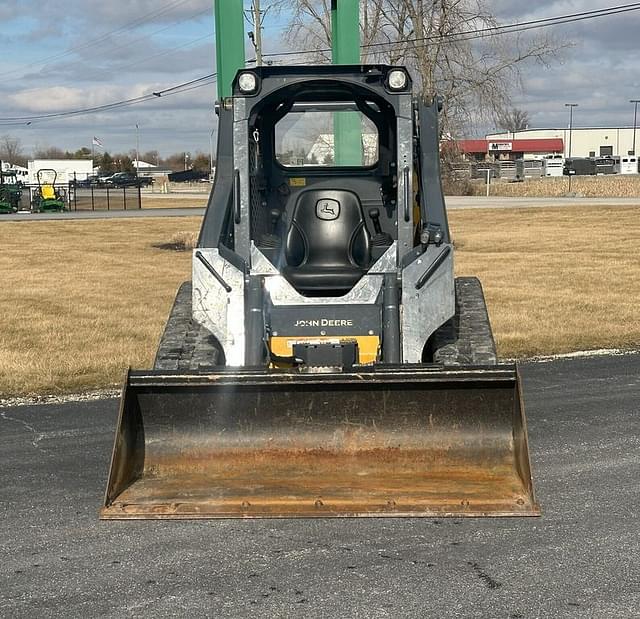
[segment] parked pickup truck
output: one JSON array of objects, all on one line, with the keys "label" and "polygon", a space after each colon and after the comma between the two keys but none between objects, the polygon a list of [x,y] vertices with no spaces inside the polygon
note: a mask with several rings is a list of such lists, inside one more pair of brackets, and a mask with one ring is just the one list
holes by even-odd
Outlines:
[{"label": "parked pickup truck", "polygon": [[109,177],[105,178],[103,182],[108,185],[112,185],[119,187],[135,186],[139,185],[142,187],[150,186],[153,182],[152,177],[138,176],[136,174],[128,172],[118,172]]}]

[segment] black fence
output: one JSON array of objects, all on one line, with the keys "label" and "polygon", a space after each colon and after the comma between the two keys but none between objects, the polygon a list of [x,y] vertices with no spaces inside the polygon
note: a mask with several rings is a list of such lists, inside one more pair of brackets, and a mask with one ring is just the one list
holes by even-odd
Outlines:
[{"label": "black fence", "polygon": [[124,210],[142,209],[142,205],[141,190],[140,186],[118,187],[112,187],[108,186],[100,187],[96,186],[84,187],[75,186],[71,183],[68,190],[68,208],[75,211]]}]

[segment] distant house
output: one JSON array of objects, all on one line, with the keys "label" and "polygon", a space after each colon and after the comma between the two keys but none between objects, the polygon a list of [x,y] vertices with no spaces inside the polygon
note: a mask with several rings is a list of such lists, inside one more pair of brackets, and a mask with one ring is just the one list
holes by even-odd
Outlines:
[{"label": "distant house", "polygon": [[140,176],[157,177],[162,176],[166,176],[172,173],[172,170],[168,168],[163,168],[145,161],[141,160],[139,162],[134,159],[132,163],[134,169],[138,170]]},{"label": "distant house", "polygon": [[[334,138],[334,134],[320,134],[306,156],[305,164],[330,165],[335,159]],[[362,134],[363,160],[363,165],[373,165],[378,159],[378,134]]]}]

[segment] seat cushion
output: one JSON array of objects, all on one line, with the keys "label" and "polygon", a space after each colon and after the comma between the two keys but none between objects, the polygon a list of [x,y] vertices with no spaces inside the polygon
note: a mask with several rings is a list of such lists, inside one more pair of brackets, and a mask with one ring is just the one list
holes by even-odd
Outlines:
[{"label": "seat cushion", "polygon": [[299,291],[305,293],[318,293],[327,292],[344,294],[353,288],[362,276],[366,273],[366,269],[356,268],[346,268],[336,267],[319,269],[314,267],[302,266],[304,267],[285,267],[283,274],[292,285]]}]

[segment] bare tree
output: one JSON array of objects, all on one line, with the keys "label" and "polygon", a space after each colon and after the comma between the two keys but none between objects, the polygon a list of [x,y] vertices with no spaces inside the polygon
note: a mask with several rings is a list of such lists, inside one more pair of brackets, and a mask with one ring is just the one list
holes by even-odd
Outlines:
[{"label": "bare tree", "polygon": [[0,160],[8,162],[15,165],[26,165],[26,159],[23,154],[22,145],[20,139],[9,135],[3,135],[0,139]]},{"label": "bare tree", "polygon": [[512,133],[528,129],[530,124],[529,116],[527,111],[515,107],[506,109],[499,113],[497,117],[497,126],[503,130]]},{"label": "bare tree", "polygon": [[40,159],[47,159],[54,160],[65,159],[69,159],[73,158],[73,154],[63,150],[61,148],[54,146],[49,146],[45,147],[38,147],[34,153],[35,158]]},{"label": "bare tree", "polygon": [[[498,22],[489,9],[487,0],[362,0],[360,24],[363,62],[383,62],[408,65],[421,96],[427,100],[438,94],[444,97],[443,129],[458,136],[464,127],[470,128],[481,123],[496,122],[500,111],[509,107],[513,92],[521,86],[521,71],[529,62],[548,63],[567,43],[557,43],[548,36],[529,36],[501,33]],[[294,45],[316,51],[309,55],[315,59],[328,58],[331,38],[330,17],[331,0],[296,0],[285,3],[290,11],[289,36]]]}]

